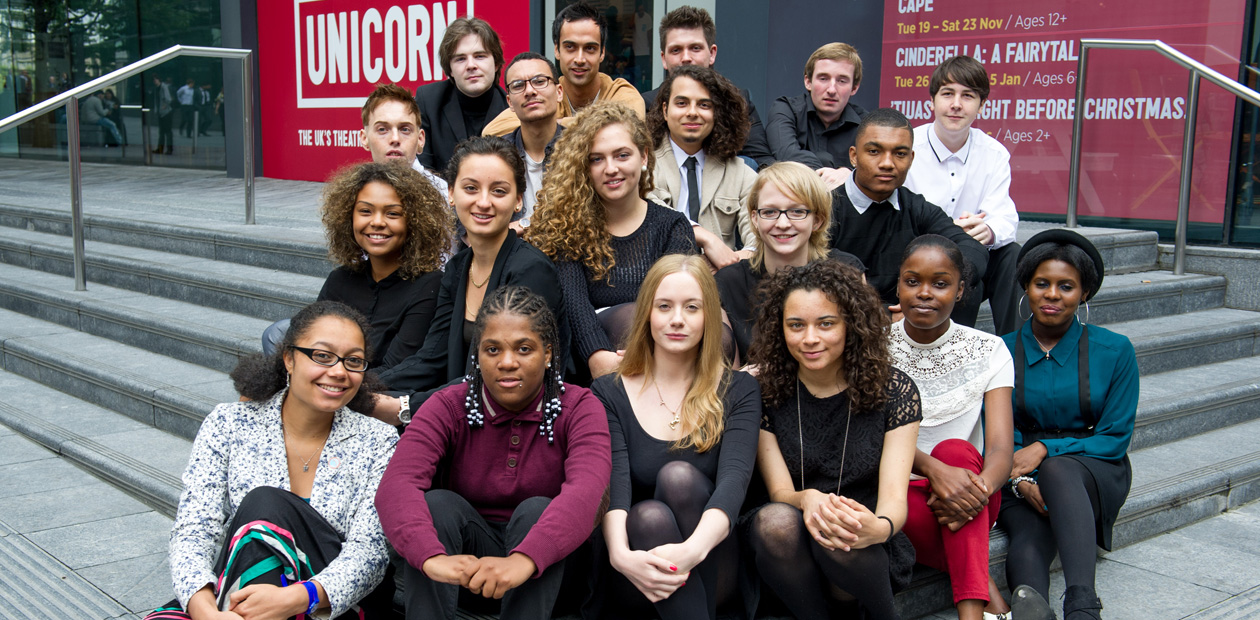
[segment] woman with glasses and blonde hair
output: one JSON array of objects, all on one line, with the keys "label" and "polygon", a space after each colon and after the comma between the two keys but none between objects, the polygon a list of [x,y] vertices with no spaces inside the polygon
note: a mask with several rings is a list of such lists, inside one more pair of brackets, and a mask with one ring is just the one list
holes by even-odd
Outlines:
[{"label": "woman with glasses and blonde hair", "polygon": [[605,571],[603,609],[594,610],[601,618],[618,611],[637,617],[653,613],[645,604],[650,601],[661,618],[715,618],[718,604],[735,599],[738,568],[736,537],[731,535],[753,470],[760,414],[760,391],[753,377],[730,369],[723,356],[721,310],[707,261],[699,256],[674,255],[663,256],[646,274],[637,301],[620,372],[597,379],[591,388],[608,410],[613,459],[610,508],[603,520],[603,535],[612,571]]},{"label": "woman with glasses and blonde hair", "polygon": [[785,267],[800,267],[812,261],[827,258],[835,259],[864,271],[864,267],[858,258],[846,252],[829,248],[829,234],[831,222],[831,193],[816,172],[797,162],[778,162],[764,169],[758,174],[748,200],[748,211],[758,240],[751,256],[718,271],[715,277],[723,306],[733,329],[740,359],[748,360],[757,307],[754,292],[763,277]]}]

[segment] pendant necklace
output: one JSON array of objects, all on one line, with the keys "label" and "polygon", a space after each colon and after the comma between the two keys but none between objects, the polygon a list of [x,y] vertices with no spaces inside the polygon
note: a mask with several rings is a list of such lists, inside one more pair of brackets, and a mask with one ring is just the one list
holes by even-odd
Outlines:
[{"label": "pendant necklace", "polygon": [[[311,453],[303,462],[302,471],[307,473],[309,470],[309,463],[316,454],[319,453],[326,444],[327,440],[327,436],[326,436],[320,447]],[[287,447],[287,436],[282,422],[282,436],[283,437]]]},{"label": "pendant necklace", "polygon": [[672,414],[672,419],[668,424],[671,431],[676,429],[677,426],[680,422],[680,413],[682,402],[680,401],[678,411],[669,408],[665,401],[659,388],[659,385],[653,375],[653,385],[657,393],[660,406],[666,409],[666,411]]},{"label": "pendant necklace", "polygon": [[[804,383],[798,378],[798,382],[796,394],[796,399],[798,418],[798,432],[800,452],[800,463],[801,491],[806,490],[805,481],[805,474],[802,417],[800,401],[800,393]],[[837,482],[836,495],[839,495],[842,481],[851,419],[851,408],[846,406],[846,422],[844,438],[842,444],[842,451],[840,465],[840,469]]]}]

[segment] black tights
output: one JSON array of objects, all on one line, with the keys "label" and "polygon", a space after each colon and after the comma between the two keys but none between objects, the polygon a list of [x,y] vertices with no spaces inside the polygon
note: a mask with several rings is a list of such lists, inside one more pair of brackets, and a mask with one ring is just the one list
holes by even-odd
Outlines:
[{"label": "black tights", "polygon": [[831,618],[828,608],[828,590],[834,588],[856,598],[869,617],[894,619],[899,617],[895,609],[887,551],[882,544],[851,551],[828,551],[813,541],[804,523],[801,511],[789,504],[772,503],[763,507],[754,515],[750,530],[750,541],[759,573],[797,619]]},{"label": "black tights", "polygon": [[1038,475],[1038,486],[1045,504],[1049,507],[1049,518],[1042,517],[1025,500],[1016,498],[1006,489],[998,522],[1010,539],[1006,564],[1008,584],[1013,588],[1018,585],[1029,585],[1049,600],[1049,568],[1057,551],[1060,557],[1066,585],[1094,587],[1097,537],[1096,526],[1100,503],[1094,478],[1081,463],[1070,457],[1050,457],[1041,462]]},{"label": "black tights", "polygon": [[[692,465],[681,461],[673,461],[662,467],[658,474],[654,499],[642,501],[632,506],[628,513],[626,525],[629,547],[634,550],[649,550],[661,545],[682,543],[694,532],[699,523],[714,489],[714,483]],[[731,599],[736,589],[736,571],[738,564],[738,548],[735,536],[728,536],[692,571],[686,586],[679,588],[668,598],[654,604],[656,612],[663,620],[715,618],[717,602]],[[618,574],[613,587],[613,599],[620,601],[647,600],[628,580]],[[719,566],[727,569],[719,573]]]}]

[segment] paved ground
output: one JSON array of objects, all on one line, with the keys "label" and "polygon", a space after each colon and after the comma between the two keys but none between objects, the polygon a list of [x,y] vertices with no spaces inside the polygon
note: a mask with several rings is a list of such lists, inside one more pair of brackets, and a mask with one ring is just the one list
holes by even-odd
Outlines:
[{"label": "paved ground", "polygon": [[[171,598],[166,551],[171,521],[42,447],[0,425],[0,619],[71,618],[63,609],[71,602],[77,607],[74,617],[97,620],[134,619]],[[1260,576],[1260,503],[1253,503],[1211,519],[1108,554],[1099,562],[1099,582],[1108,620],[1179,620],[1222,602],[1257,597]],[[1062,595],[1062,580],[1056,575],[1053,596]],[[922,620],[948,620],[950,614],[936,614]]]}]

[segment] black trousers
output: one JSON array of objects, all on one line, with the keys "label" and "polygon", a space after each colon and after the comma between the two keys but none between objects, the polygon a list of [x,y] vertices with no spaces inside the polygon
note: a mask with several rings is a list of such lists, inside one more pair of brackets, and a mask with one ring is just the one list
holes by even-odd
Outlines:
[{"label": "black trousers", "polygon": [[[550,498],[534,497],[520,503],[507,523],[486,521],[463,497],[451,491],[438,489],[427,492],[425,496],[438,536],[448,555],[469,554],[479,557],[490,556],[504,557],[524,539],[550,502]],[[407,565],[405,569],[405,591],[406,617],[410,620],[455,619],[457,607],[461,605],[472,610],[493,610],[494,601],[475,595],[459,586],[434,582],[418,567]],[[564,564],[550,566],[543,574],[509,591],[501,601],[500,620],[535,619],[550,619],[563,580]]]},{"label": "black trousers", "polygon": [[1015,279],[1015,269],[1021,246],[1017,243],[1012,243],[989,252],[988,262],[985,273],[979,286],[975,289],[968,292],[962,304],[956,305],[951,317],[955,322],[973,328],[977,320],[980,305],[986,298],[990,302],[996,335],[1002,335],[1017,330],[1022,324],[1018,312],[1018,303],[1022,293]]}]

